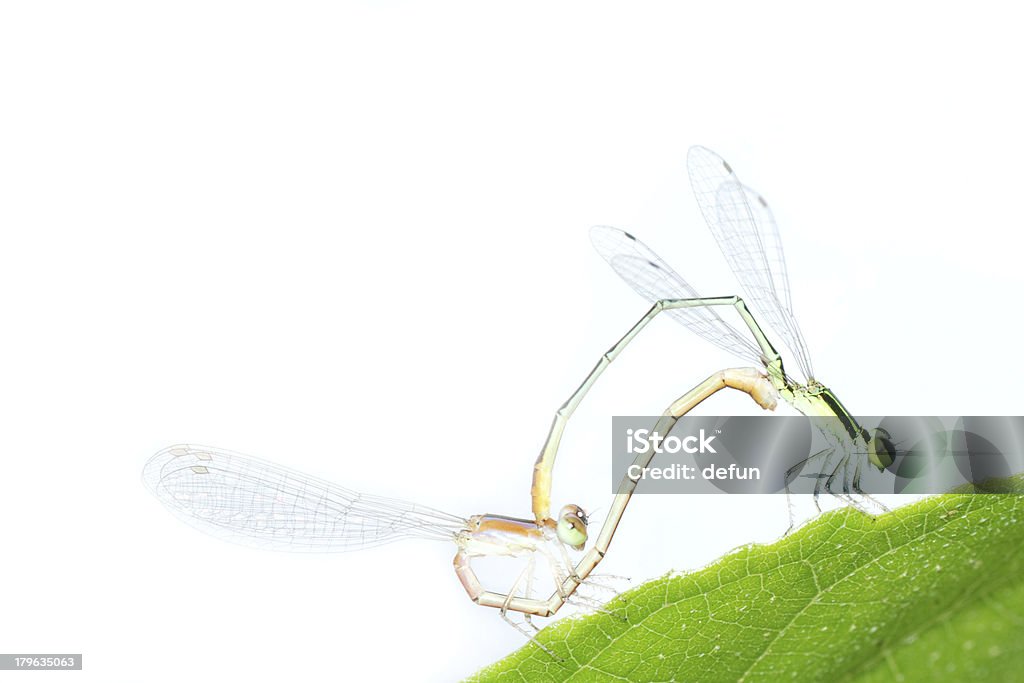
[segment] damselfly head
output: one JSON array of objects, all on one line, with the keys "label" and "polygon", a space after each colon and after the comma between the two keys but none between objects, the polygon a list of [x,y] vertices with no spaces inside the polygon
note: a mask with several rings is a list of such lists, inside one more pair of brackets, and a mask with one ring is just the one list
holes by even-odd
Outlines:
[{"label": "damselfly head", "polygon": [[884,429],[879,428],[870,431],[868,442],[868,456],[870,463],[881,471],[886,469],[894,462],[896,453],[896,448],[891,439],[891,435]]},{"label": "damselfly head", "polygon": [[577,505],[571,504],[563,507],[560,511],[556,528],[556,532],[560,541],[576,550],[581,550],[586,543],[588,518],[583,509]]}]

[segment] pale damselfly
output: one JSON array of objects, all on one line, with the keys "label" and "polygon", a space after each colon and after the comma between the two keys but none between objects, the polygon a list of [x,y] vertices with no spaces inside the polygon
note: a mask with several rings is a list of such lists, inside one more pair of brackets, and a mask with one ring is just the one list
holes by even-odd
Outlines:
[{"label": "pale damselfly", "polygon": [[[538,521],[492,514],[463,517],[397,499],[363,494],[289,468],[239,453],[205,446],[182,444],[160,450],[143,467],[143,480],[147,488],[180,519],[203,532],[243,545],[272,550],[333,553],[365,549],[408,538],[420,538],[452,542],[457,546],[453,561],[455,572],[473,603],[499,609],[503,619],[532,640],[532,616],[551,617],[568,602],[599,609],[599,602],[576,594],[606,553],[636,482],[624,481],[624,492],[617,495],[595,543],[574,563],[568,551],[583,551],[587,542],[588,515],[577,505],[564,505],[556,521],[548,516]],[[764,377],[721,371],[676,401],[666,414],[664,428],[719,389],[729,386],[745,391],[766,408],[774,407],[774,390]],[[487,591],[471,565],[473,560],[484,556],[525,559],[525,567],[507,592]],[[547,599],[531,597],[533,572],[538,560],[548,564],[555,590]],[[637,464],[646,468],[654,452],[637,456]],[[524,624],[509,619],[508,612],[522,612]],[[549,491],[537,491],[534,496],[549,499]]]}]

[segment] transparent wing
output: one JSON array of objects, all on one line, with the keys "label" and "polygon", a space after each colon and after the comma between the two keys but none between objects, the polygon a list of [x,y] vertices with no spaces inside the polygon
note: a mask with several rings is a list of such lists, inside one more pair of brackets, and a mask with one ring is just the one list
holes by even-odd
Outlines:
[{"label": "transparent wing", "polygon": [[741,183],[729,165],[715,153],[703,147],[695,146],[690,149],[687,162],[691,184],[700,209],[731,269],[744,290],[744,295],[754,313],[777,333],[793,354],[806,378],[813,378],[813,369],[804,339],[793,313],[786,265],[780,237],[774,217],[763,197]]},{"label": "transparent wing", "polygon": [[409,537],[451,540],[467,524],[464,519],[433,509],[402,501],[361,494],[287,468],[249,456],[204,446],[176,445],[160,451],[147,462],[143,471],[144,484],[161,502],[187,523],[205,532],[234,542],[257,547],[300,552],[341,552],[370,547]]},{"label": "transparent wing", "polygon": [[[653,251],[629,233],[608,226],[597,226],[591,229],[591,240],[599,254],[606,260],[620,277],[642,296],[653,303],[662,299],[700,298],[696,290]],[[710,342],[731,353],[755,363],[760,363],[761,354],[754,342],[723,320],[712,307],[668,310],[667,314]]]}]

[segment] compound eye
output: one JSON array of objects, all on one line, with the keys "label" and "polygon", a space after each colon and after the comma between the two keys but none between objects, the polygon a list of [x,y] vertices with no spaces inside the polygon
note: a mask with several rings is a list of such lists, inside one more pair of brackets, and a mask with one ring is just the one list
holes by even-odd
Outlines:
[{"label": "compound eye", "polygon": [[581,507],[574,505],[566,505],[560,512],[556,528],[556,532],[559,540],[576,550],[581,550],[587,541],[587,518]]},{"label": "compound eye", "polygon": [[585,527],[588,523],[588,516],[580,506],[573,504],[563,506],[559,513],[559,517],[560,519],[567,516],[574,516],[579,518],[583,523]]},{"label": "compound eye", "polygon": [[885,429],[876,429],[873,432],[869,441],[868,454],[869,461],[877,468],[881,471],[891,466],[895,459],[896,451],[895,446],[891,440],[890,434]]}]

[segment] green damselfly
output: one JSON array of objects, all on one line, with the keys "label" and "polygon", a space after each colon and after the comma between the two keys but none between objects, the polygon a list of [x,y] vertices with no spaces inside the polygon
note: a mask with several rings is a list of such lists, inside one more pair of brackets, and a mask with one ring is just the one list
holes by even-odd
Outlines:
[{"label": "green damselfly", "polygon": [[[704,297],[652,250],[628,232],[607,226],[595,226],[590,233],[593,245],[614,271],[653,306],[598,362],[586,379],[556,414],[549,436],[535,467],[535,481],[549,477],[558,443],[570,416],[605,369],[652,319],[662,311],[705,339],[740,358],[755,363],[784,400],[805,416],[831,418],[817,423],[829,446],[794,465],[785,475],[783,484],[788,494],[791,477],[811,462],[819,465],[814,492],[815,505],[822,489],[867,512],[863,500],[885,509],[861,489],[861,475],[865,461],[881,471],[893,462],[895,447],[885,430],[869,430],[862,427],[834,394],[814,377],[810,355],[793,311],[786,264],[777,225],[769,205],[758,193],[741,183],[729,164],[709,149],[695,145],[688,153],[687,164],[691,185],[704,218],[745,296]],[[791,374],[753,312],[766,322],[791,353],[801,374]],[[727,322],[716,312],[719,306],[733,306],[749,331],[749,337]],[[546,507],[534,497],[535,514],[546,512]]]}]

